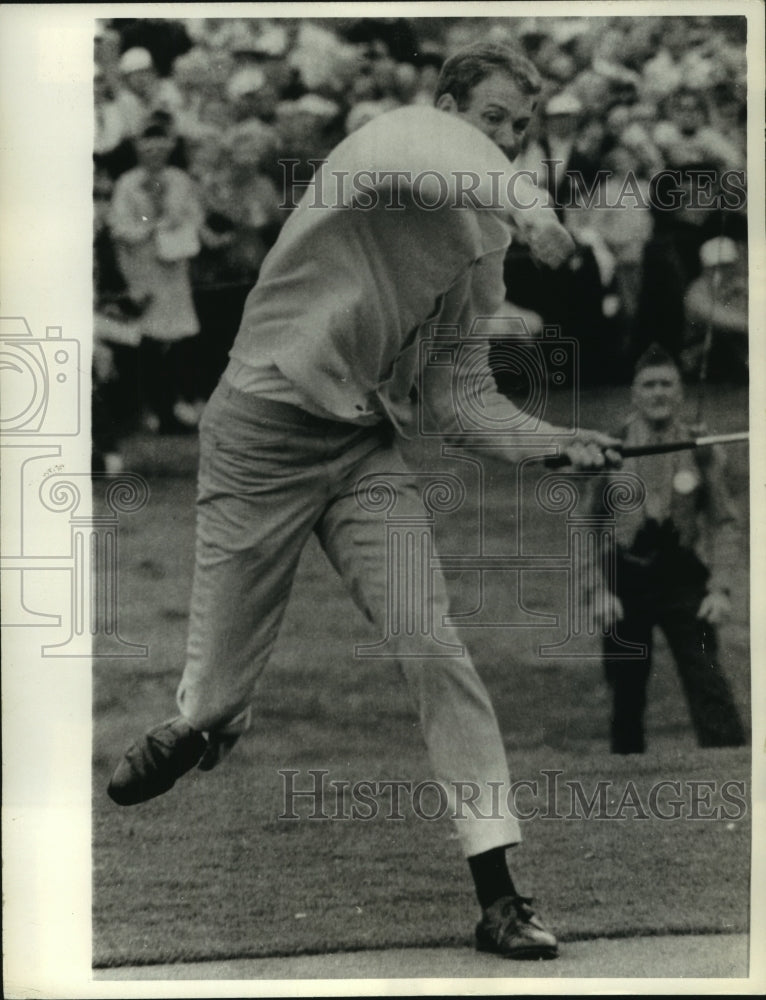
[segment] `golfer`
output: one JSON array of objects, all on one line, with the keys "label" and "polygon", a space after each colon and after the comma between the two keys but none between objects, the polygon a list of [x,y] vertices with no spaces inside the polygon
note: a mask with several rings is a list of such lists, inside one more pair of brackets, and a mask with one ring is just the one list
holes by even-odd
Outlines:
[{"label": "golfer", "polygon": [[[467,333],[476,317],[493,316],[504,302],[503,265],[512,220],[540,261],[555,267],[566,261],[574,245],[549,208],[534,204],[533,189],[514,188],[511,163],[537,107],[540,79],[532,64],[503,44],[477,44],[449,58],[441,71],[434,108],[403,108],[380,116],[346,138],[330,155],[283,228],[248,299],[231,359],[201,421],[196,554],[187,656],[177,698],[181,714],[151,731],[130,748],[113,775],[108,792],[124,806],[164,793],[194,765],[210,770],[248,727],[258,680],[277,638],[301,552],[313,532],[367,619],[386,629],[387,567],[385,518],[360,506],[355,487],[365,476],[396,477],[398,516],[421,515],[423,505],[403,455],[425,417],[447,437],[461,427],[452,389],[461,366],[418,366],[419,346],[436,325]],[[506,848],[521,841],[519,825],[498,790],[511,787],[506,758],[492,704],[467,652],[451,658],[420,658],[409,653],[403,635],[399,663],[420,719],[434,775],[455,807],[461,782],[480,790],[474,811],[465,809],[456,826],[483,912],[477,928],[477,947],[513,958],[551,958],[557,954],[557,941],[514,885],[505,860]],[[598,468],[619,462],[614,438],[582,431],[567,438],[566,456],[576,468]],[[449,611],[444,579],[433,574],[432,620],[440,623]],[[514,405],[484,384],[483,403],[489,412],[511,418]],[[566,431],[543,423],[538,431],[542,445],[559,442]],[[490,454],[518,462],[521,451],[493,448]],[[459,645],[450,627],[440,634]]]}]

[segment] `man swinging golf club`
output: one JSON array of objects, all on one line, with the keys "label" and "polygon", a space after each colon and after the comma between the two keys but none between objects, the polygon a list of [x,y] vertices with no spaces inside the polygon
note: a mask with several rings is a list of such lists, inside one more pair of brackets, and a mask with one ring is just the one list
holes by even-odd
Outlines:
[{"label": "man swinging golf club", "polygon": [[[384,518],[358,504],[354,486],[367,475],[397,476],[397,515],[420,512],[420,499],[400,446],[415,435],[423,413],[446,435],[458,429],[450,381],[457,373],[437,367],[418,373],[419,344],[436,324],[468,331],[476,316],[493,316],[504,302],[503,266],[511,218],[538,259],[554,267],[566,261],[574,244],[553,213],[506,183],[523,136],[535,112],[541,83],[534,65],[505,45],[478,43],[450,57],[441,71],[434,108],[408,107],[380,116],[346,138],[330,156],[284,227],[247,301],[230,363],[201,421],[196,556],[187,655],[177,697],[180,715],[154,729],[128,749],[108,788],[113,801],[129,806],[165,792],[194,765],[210,770],[249,725],[257,681],[276,640],[301,551],[313,531],[366,617],[385,627],[387,566]],[[492,704],[467,652],[455,657],[431,659],[409,655],[404,634],[399,664],[418,712],[433,771],[453,805],[461,781],[479,790],[475,816],[469,810],[456,825],[483,913],[477,929],[477,947],[513,958],[554,958],[557,941],[514,885],[505,860],[506,848],[521,841],[519,824],[501,794],[499,810],[491,801],[492,789],[511,787],[505,753]],[[538,431],[542,444],[562,441],[569,464],[590,470],[619,462],[612,438],[590,430],[570,434],[544,423]],[[441,622],[449,611],[445,583],[438,571],[432,581],[432,620]],[[492,411],[510,417],[514,404],[489,390],[482,401]],[[515,463],[522,454],[508,446],[490,453]],[[441,633],[459,646],[451,627]]]}]

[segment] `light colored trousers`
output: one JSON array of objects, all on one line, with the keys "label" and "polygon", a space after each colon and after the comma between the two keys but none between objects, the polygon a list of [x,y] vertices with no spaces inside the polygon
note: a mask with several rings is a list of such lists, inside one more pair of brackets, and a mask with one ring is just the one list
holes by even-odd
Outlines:
[{"label": "light colored trousers", "polygon": [[[381,629],[386,629],[387,587],[387,546],[384,514],[364,510],[355,496],[355,483],[370,473],[396,476],[399,495],[397,514],[423,511],[414,482],[407,482],[405,467],[389,426],[365,427],[319,419],[296,408],[243,393],[223,380],[212,396],[201,420],[196,553],[186,667],[177,693],[180,711],[197,730],[210,731],[246,725],[257,682],[276,640],[302,550],[312,530],[364,614]],[[467,652],[455,657],[411,657],[403,647],[399,663],[420,718],[435,781],[443,785],[453,816],[462,797],[455,824],[466,856],[521,841],[519,825],[508,806],[510,782],[504,748],[491,702]],[[449,609],[444,577],[436,570],[432,582],[434,622],[440,623]],[[480,793],[470,808],[461,782],[473,783]],[[452,628],[440,628],[440,638],[460,644]]]}]

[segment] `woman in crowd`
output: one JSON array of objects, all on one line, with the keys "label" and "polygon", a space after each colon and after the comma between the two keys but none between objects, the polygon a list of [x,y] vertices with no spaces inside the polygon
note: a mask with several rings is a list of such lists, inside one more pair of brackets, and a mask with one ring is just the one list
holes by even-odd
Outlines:
[{"label": "woman in crowd", "polygon": [[133,294],[152,297],[142,319],[141,367],[142,393],[149,426],[161,433],[181,432],[193,423],[182,403],[188,403],[194,376],[189,370],[188,341],[198,333],[199,326],[193,304],[188,262],[198,254],[202,209],[192,181],[185,172],[167,164],[175,142],[162,125],[154,124],[145,129],[137,143],[139,165],[121,176],[116,184],[110,216],[110,228],[116,243],[120,267]]}]

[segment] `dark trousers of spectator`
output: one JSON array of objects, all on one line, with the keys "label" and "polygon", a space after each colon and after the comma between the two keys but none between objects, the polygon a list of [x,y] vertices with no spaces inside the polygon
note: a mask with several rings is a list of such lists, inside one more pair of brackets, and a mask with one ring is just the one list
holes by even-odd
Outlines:
[{"label": "dark trousers of spectator", "polygon": [[[749,380],[749,349],[747,333],[730,331],[714,326],[709,332],[711,336],[708,354],[704,361],[705,377],[708,382],[748,385]],[[703,356],[708,329],[700,324],[690,324],[686,328],[686,345],[681,355],[682,367],[686,378],[692,382],[700,380],[703,374]]]},{"label": "dark trousers of spectator", "polygon": [[119,344],[108,344],[112,355],[113,373],[107,381],[100,381],[94,372],[92,396],[92,446],[94,470],[101,471],[104,455],[119,451],[121,440],[136,428],[140,415],[140,361],[138,348]]},{"label": "dark trousers of spectator", "polygon": [[666,559],[661,559],[649,571],[618,557],[617,576],[617,593],[623,605],[624,617],[617,625],[617,634],[620,640],[645,646],[645,655],[638,659],[622,659],[617,656],[620,648],[614,640],[606,637],[603,647],[606,677],[612,693],[611,751],[618,754],[643,753],[645,749],[645,714],[648,684],[652,663],[652,640],[654,627],[659,627],[666,637],[677,667],[699,746],[707,747],[736,746],[745,744],[745,732],[728,682],[719,665],[716,629],[696,616],[705,595],[707,572],[694,553],[679,548]]},{"label": "dark trousers of spectator", "polygon": [[91,468],[93,472],[103,472],[105,468],[105,456],[111,453],[117,453],[119,449],[119,436],[117,424],[110,410],[107,385],[98,383],[94,373],[93,380],[93,389],[91,397],[91,419],[92,423],[91,446]]},{"label": "dark trousers of spectator", "polygon": [[[535,264],[526,248],[512,245],[506,256],[504,274],[508,300],[517,305],[538,312],[546,326],[558,327],[563,338],[575,340],[577,347],[577,377],[579,385],[595,385],[624,380],[626,373],[619,319],[606,319],[602,311],[604,292],[596,259],[589,247],[580,247],[569,263],[557,270]],[[503,349],[500,345],[490,357],[499,390],[512,398],[519,390],[513,379],[507,380],[502,361]]]},{"label": "dark trousers of spectator", "polygon": [[155,415],[159,420],[159,431],[165,433],[178,429],[178,422],[173,412],[175,404],[180,400],[191,402],[197,397],[195,384],[197,380],[196,347],[197,336],[171,342],[162,341],[144,336],[139,349],[140,365],[140,396],[144,409]]},{"label": "dark trousers of spectator", "polygon": [[234,284],[211,287],[200,286],[194,290],[194,303],[200,325],[200,334],[196,341],[196,380],[197,398],[208,400],[228,363],[228,355],[239,328],[246,299],[255,281],[249,281],[245,284]]}]

